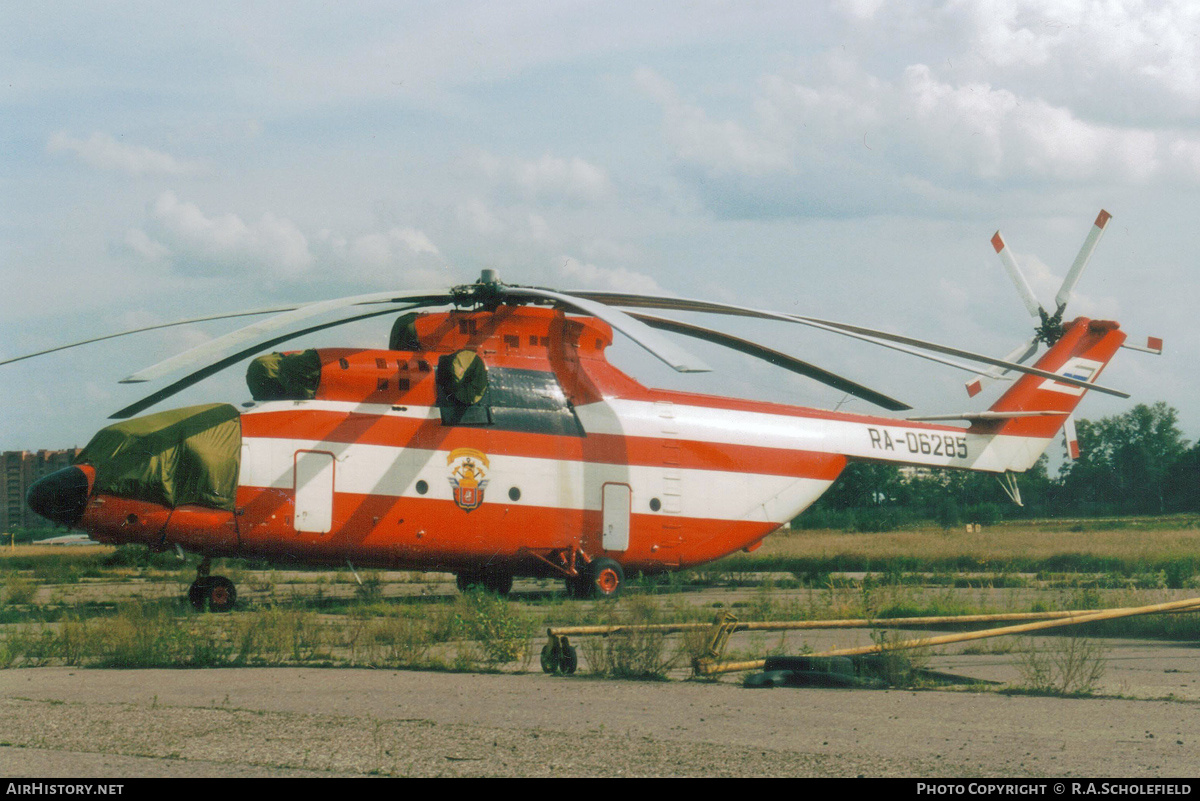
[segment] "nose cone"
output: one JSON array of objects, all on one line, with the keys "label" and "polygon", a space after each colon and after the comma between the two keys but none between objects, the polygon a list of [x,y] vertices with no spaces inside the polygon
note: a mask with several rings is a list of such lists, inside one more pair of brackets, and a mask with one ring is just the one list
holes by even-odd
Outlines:
[{"label": "nose cone", "polygon": [[84,513],[90,490],[88,476],[81,468],[74,466],[59,470],[44,477],[33,484],[27,493],[27,503],[32,510],[39,515],[52,521],[71,527],[77,523]]}]

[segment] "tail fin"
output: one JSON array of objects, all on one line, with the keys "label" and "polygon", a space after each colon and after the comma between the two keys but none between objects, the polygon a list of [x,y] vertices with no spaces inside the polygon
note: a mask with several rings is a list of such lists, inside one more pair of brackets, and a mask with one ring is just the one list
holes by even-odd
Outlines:
[{"label": "tail fin", "polygon": [[[1028,374],[1020,378],[989,410],[998,419],[976,422],[971,428],[972,433],[1011,436],[1045,441],[1037,451],[1038,456],[1059,431],[1085,394],[1087,389]],[[1125,335],[1115,322],[1079,318],[1065,326],[1065,332],[1034,366],[1040,369],[1083,381],[1094,382],[1125,340]],[[1029,467],[1013,465],[1007,469],[1022,470]]]}]

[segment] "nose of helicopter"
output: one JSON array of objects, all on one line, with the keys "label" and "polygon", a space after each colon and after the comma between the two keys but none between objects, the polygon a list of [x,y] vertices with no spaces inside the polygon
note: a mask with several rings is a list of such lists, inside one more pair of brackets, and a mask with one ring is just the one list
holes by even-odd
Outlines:
[{"label": "nose of helicopter", "polygon": [[29,506],[35,513],[54,522],[73,527],[83,515],[90,492],[90,479],[85,470],[77,466],[71,466],[59,470],[40,479],[30,486],[26,499]]}]

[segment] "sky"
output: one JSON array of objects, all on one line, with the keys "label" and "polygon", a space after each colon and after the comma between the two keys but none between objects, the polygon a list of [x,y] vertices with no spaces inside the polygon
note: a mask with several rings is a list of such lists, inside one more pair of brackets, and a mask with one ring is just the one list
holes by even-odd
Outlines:
[{"label": "sky", "polygon": [[[292,302],[471,282],[487,267],[508,283],[647,292],[715,300],[878,327],[1000,357],[1031,335],[1033,323],[988,242],[1000,228],[1040,300],[1048,306],[1100,208],[1114,215],[1066,313],[1118,320],[1133,339],[1164,338],[1162,357],[1121,350],[1100,383],[1133,393],[1128,401],[1090,393],[1078,415],[1092,420],[1163,400],[1178,409],[1186,438],[1200,438],[1195,221],[1200,211],[1200,6],[1186,2],[619,2],[461,2],[41,3],[7,2],[0,52],[0,359],[139,326]],[[112,412],[167,383],[120,385],[119,378],[239,326],[226,321],[138,334],[0,367],[0,450],[82,447]],[[934,414],[984,409],[1003,387],[971,400],[962,389],[969,374],[883,349],[780,323],[688,317],[820,364]],[[716,368],[709,374],[678,375],[620,339],[611,358],[645,384],[874,414],[864,402],[704,342],[679,342]],[[245,399],[244,366],[235,366],[155,408]],[[390,320],[386,317],[295,341],[287,346],[384,346]]]}]

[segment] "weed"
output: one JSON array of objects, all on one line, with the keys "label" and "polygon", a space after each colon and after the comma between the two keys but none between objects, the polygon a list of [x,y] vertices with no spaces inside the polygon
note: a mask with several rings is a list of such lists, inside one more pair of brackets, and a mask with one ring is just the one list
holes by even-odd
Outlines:
[{"label": "weed", "polygon": [[362,603],[373,603],[377,602],[382,598],[383,592],[383,583],[381,574],[377,571],[373,571],[362,574],[361,578],[361,583],[356,584],[354,592],[357,599]]},{"label": "weed", "polygon": [[480,588],[473,588],[458,597],[451,620],[453,629],[462,637],[476,642],[481,652],[482,663],[493,669],[499,665],[524,660],[527,665],[532,653],[531,643],[537,627],[532,618],[518,611],[510,601]]},{"label": "weed", "polygon": [[11,572],[6,578],[4,583],[3,600],[5,605],[28,604],[32,602],[37,590],[37,583],[30,579]]},{"label": "weed", "polygon": [[924,645],[896,650],[895,645],[904,639],[899,633],[890,631],[872,631],[871,636],[872,641],[883,650],[871,661],[875,677],[882,680],[890,687],[912,687],[921,685],[921,672],[927,667],[932,654],[931,647]]},{"label": "weed", "polygon": [[[696,641],[685,637],[683,649],[671,654],[666,654],[666,637],[660,632],[626,628],[602,637],[592,637],[581,640],[580,646],[591,674],[617,678],[664,679],[670,669],[676,665],[689,649],[696,649]],[[620,613],[609,612],[610,625],[642,626],[661,622],[659,606],[643,595],[629,598]]]},{"label": "weed", "polygon": [[1103,645],[1096,641],[1074,635],[1049,639],[1041,648],[1032,641],[1028,642],[1018,655],[1017,666],[1025,688],[1034,692],[1057,695],[1090,695],[1095,691],[1106,670],[1106,662]]}]

